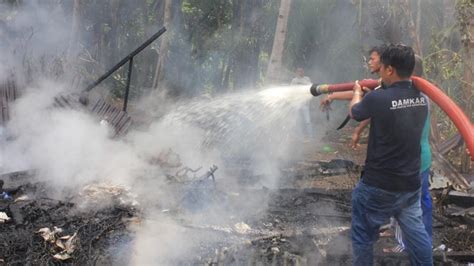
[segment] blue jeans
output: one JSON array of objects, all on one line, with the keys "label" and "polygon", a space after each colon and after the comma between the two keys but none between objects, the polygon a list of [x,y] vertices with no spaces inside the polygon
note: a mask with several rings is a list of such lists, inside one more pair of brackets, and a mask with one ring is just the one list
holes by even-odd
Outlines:
[{"label": "blue jeans", "polygon": [[[422,181],[421,188],[421,201],[422,217],[424,225],[430,239],[431,244],[432,246],[432,201],[429,189],[429,184],[430,168],[420,173],[420,177]],[[401,247],[405,248],[405,245],[403,241],[403,236],[401,232],[399,225],[395,222],[395,235],[398,242]]]},{"label": "blue jeans", "polygon": [[424,171],[420,174],[422,182],[421,203],[423,222],[425,226],[425,228],[430,238],[431,243],[432,241],[432,201],[429,189],[429,182],[430,170],[428,167],[428,169]]},{"label": "blue jeans", "polygon": [[391,192],[367,185],[360,181],[352,193],[352,228],[353,265],[373,265],[373,245],[378,240],[380,226],[384,224],[393,216],[398,221],[403,233],[403,237],[410,259],[412,265],[433,265],[431,242],[422,220],[422,213],[420,201],[420,190],[412,192]]}]

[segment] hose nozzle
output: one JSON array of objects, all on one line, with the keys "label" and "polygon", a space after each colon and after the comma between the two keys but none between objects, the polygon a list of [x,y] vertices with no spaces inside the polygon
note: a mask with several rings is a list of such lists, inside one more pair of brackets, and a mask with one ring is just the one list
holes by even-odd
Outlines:
[{"label": "hose nozzle", "polygon": [[310,93],[314,96],[316,97],[322,94],[328,93],[328,85],[326,84],[313,84],[310,89]]},{"label": "hose nozzle", "polygon": [[310,88],[310,93],[314,96],[316,97],[320,95],[321,93],[318,92],[318,84],[312,84],[312,86]]}]

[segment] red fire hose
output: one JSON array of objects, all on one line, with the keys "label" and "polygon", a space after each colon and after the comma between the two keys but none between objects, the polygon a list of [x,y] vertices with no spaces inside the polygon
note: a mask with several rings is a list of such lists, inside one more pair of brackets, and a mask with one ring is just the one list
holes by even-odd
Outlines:
[{"label": "red fire hose", "polygon": [[[459,107],[445,94],[438,88],[426,80],[418,77],[412,77],[414,84],[414,86],[424,93],[446,113],[453,122],[463,138],[470,153],[471,160],[474,160],[474,126],[469,119]],[[311,87],[310,91],[314,96],[318,96],[322,94],[340,91],[347,91],[352,90],[355,82],[348,82],[350,83],[330,84],[323,84],[319,85],[315,84]],[[379,85],[379,80],[362,80],[358,82],[362,87],[366,87],[373,89]]]}]

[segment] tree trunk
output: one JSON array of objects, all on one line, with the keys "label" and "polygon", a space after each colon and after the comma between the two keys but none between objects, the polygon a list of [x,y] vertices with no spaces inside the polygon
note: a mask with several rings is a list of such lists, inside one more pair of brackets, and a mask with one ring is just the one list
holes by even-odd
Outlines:
[{"label": "tree trunk", "polygon": [[230,86],[229,87],[230,80],[230,76],[231,70],[233,66],[233,59],[230,55],[227,60],[227,63],[225,71],[222,82],[222,86],[221,86],[223,91],[228,91]]},{"label": "tree trunk", "polygon": [[261,24],[261,9],[263,6],[263,0],[241,0],[239,8],[239,30],[238,39],[236,42],[237,45],[234,51],[233,70],[234,89],[252,88],[256,85],[259,75],[259,60],[260,48]]},{"label": "tree trunk", "polygon": [[[413,11],[411,7],[410,2],[407,0],[403,0],[401,1],[400,2],[400,6],[404,13],[406,14],[407,18],[407,27],[409,35],[411,40],[412,46],[416,54],[422,56],[422,52],[419,35],[418,28],[419,30],[419,16],[414,19],[413,16]],[[420,0],[417,0],[417,9],[419,9],[421,8],[421,5]],[[417,11],[417,16],[421,15],[419,14],[421,13]]]},{"label": "tree trunk", "polygon": [[232,82],[232,77],[234,81],[235,81],[236,67],[239,57],[239,52],[238,50],[239,46],[238,41],[241,37],[240,27],[241,19],[241,6],[242,0],[232,0],[232,9],[231,32],[232,30],[231,43],[232,45],[230,59],[226,71],[223,84],[224,84],[224,88],[228,90],[235,89],[236,87],[234,82]]},{"label": "tree trunk", "polygon": [[77,52],[78,46],[79,48],[78,41],[78,37],[80,33],[80,23],[81,11],[80,0],[74,0],[72,14],[72,24],[70,41],[67,52],[67,64],[71,65],[73,63],[72,61],[75,56],[74,56]]},{"label": "tree trunk", "polygon": [[[463,79],[463,86],[464,110],[469,117],[470,117],[471,121],[474,119],[473,110],[473,97],[474,81],[473,77],[474,63],[474,17],[471,16],[470,18],[465,18],[467,19],[466,32],[466,36],[464,40],[464,53],[463,60],[464,64]],[[461,173],[468,173],[470,168],[471,161],[470,158],[463,149],[461,159]],[[470,9],[472,11],[468,13],[474,14],[474,4],[471,4]]]},{"label": "tree trunk", "polygon": [[421,34],[420,30],[421,26],[421,0],[417,0],[417,5],[415,23],[416,36],[415,41],[416,45],[418,48],[418,55],[422,57],[423,57],[422,44],[420,38],[420,34]]},{"label": "tree trunk", "polygon": [[117,56],[117,51],[119,51],[118,46],[118,32],[120,24],[119,20],[120,16],[120,0],[111,0],[110,3],[110,25],[109,25],[111,29],[109,33],[109,43],[108,43],[110,51],[110,58],[108,64],[108,65],[112,65],[119,61],[120,59],[118,55]]},{"label": "tree trunk", "polygon": [[168,33],[162,36],[159,48],[159,52],[155,70],[155,73],[152,87],[157,90],[158,84],[162,79],[163,81],[164,73],[163,68],[167,58],[170,38],[171,33],[170,27],[172,20],[172,0],[165,0],[164,9],[164,25],[168,31]]},{"label": "tree trunk", "polygon": [[443,15],[442,21],[443,29],[445,29],[449,26],[447,25],[452,25],[455,21],[456,16],[454,15],[456,14],[455,9],[455,1],[451,0],[443,0],[443,5],[442,9]]},{"label": "tree trunk", "polygon": [[281,77],[282,71],[282,61],[284,48],[286,37],[288,21],[288,17],[290,12],[291,4],[291,0],[281,0],[280,5],[275,34],[273,45],[266,76],[266,83],[273,83],[278,82]]},{"label": "tree trunk", "polygon": [[[443,15],[442,20],[442,29],[447,29],[453,25],[455,16],[455,1],[449,0],[443,0],[443,4],[442,11]],[[435,147],[439,144],[441,140],[440,135],[438,129],[438,118],[436,110],[439,110],[439,107],[433,106],[430,116],[430,122],[431,126],[430,131],[430,137],[431,145]],[[445,42],[442,43],[442,48],[448,49],[452,48]],[[442,76],[439,72],[436,76]],[[442,82],[439,79],[438,82]]]}]

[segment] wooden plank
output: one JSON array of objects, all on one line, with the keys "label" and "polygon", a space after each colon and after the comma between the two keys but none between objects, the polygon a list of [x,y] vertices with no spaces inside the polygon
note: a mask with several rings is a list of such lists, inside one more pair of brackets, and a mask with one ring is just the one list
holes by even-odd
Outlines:
[{"label": "wooden plank", "polygon": [[474,207],[474,194],[467,193],[458,191],[450,191],[448,194],[448,200],[450,203],[454,203],[460,206],[467,207],[467,208],[472,207]]},{"label": "wooden plank", "polygon": [[104,101],[102,105],[102,106],[97,114],[100,118],[101,117],[106,113],[108,108],[109,108],[109,105]]},{"label": "wooden plank", "polygon": [[56,107],[74,109],[79,109],[83,108],[83,106],[79,101],[79,96],[76,94],[61,94],[54,97],[54,104],[52,104]]},{"label": "wooden plank", "polygon": [[129,115],[121,110],[109,104],[102,99],[99,99],[92,108],[91,111],[93,113],[101,120],[105,120],[114,128],[115,136],[123,135],[131,124],[131,119]]},{"label": "wooden plank", "polygon": [[96,101],[94,105],[92,107],[91,112],[95,113],[99,107],[100,100]]},{"label": "wooden plank", "polygon": [[99,106],[96,111],[96,116],[97,114],[100,118],[100,115],[103,111],[104,110],[106,109],[106,105],[105,100],[104,102],[101,98],[99,101]]},{"label": "wooden plank", "polygon": [[470,188],[470,184],[465,178],[465,177],[461,175],[443,155],[435,150],[432,150],[432,169],[435,174],[438,174],[447,178],[450,180],[456,190],[462,191],[466,191]]},{"label": "wooden plank", "polygon": [[124,135],[128,130],[132,122],[131,118],[128,115],[123,117],[126,118],[121,120],[124,121],[124,122],[118,125],[116,133],[120,136],[120,135]]},{"label": "wooden plank", "polygon": [[116,134],[119,134],[127,121],[127,116],[124,114],[120,114],[119,118],[115,125],[116,130]]},{"label": "wooden plank", "polygon": [[443,142],[439,145],[437,146],[439,153],[445,155],[450,151],[459,147],[463,144],[464,141],[459,133],[456,133],[455,135]]},{"label": "wooden plank", "polygon": [[62,99],[58,97],[54,97],[54,104],[52,104],[56,107],[64,108],[67,106],[60,100]]},{"label": "wooden plank", "polygon": [[3,125],[8,121],[9,117],[9,111],[8,102],[7,102],[5,97],[0,97],[1,117],[0,115],[1,120],[0,123]]},{"label": "wooden plank", "polygon": [[[87,109],[96,117],[100,120],[105,120],[114,128],[115,136],[124,134],[128,128],[131,124],[131,119],[129,115],[118,108],[115,107],[106,102],[104,99],[100,98],[91,106]],[[75,94],[68,95],[59,95],[55,97],[54,106],[65,108],[79,109],[84,107],[79,101],[79,96]]]},{"label": "wooden plank", "polygon": [[10,103],[17,99],[18,94],[16,84],[13,76],[11,76],[6,79],[0,83],[0,108],[1,116],[0,114],[1,121],[0,119],[0,124],[3,125],[10,119]]},{"label": "wooden plank", "polygon": [[123,114],[121,110],[116,109],[111,117],[111,123],[115,125],[117,125],[120,120],[121,115]]}]

